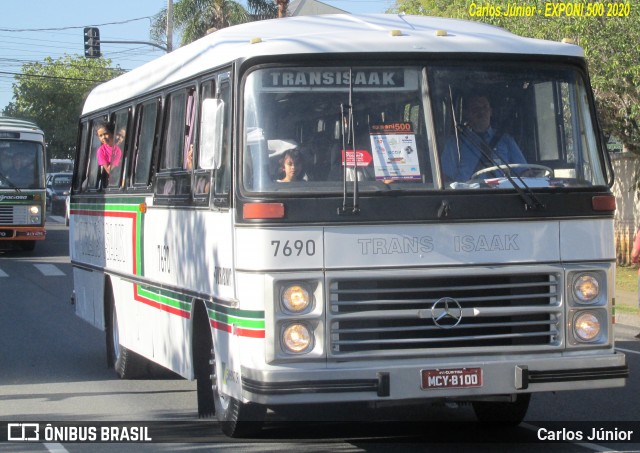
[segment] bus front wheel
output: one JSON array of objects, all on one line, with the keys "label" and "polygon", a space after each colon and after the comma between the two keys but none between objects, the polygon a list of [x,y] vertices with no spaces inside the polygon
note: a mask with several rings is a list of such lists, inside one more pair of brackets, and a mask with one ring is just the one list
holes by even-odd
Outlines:
[{"label": "bus front wheel", "polygon": [[215,415],[219,422],[223,433],[230,437],[247,437],[258,432],[262,428],[267,407],[260,405],[243,403],[232,397],[222,394],[219,390],[220,377],[217,372],[215,350],[213,344],[213,338],[205,304],[201,303],[195,307],[194,314],[193,348],[194,362],[194,372],[197,383],[198,417],[207,417]]},{"label": "bus front wheel", "polygon": [[106,333],[107,358],[109,367],[113,367],[118,375],[122,379],[132,379],[144,376],[143,367],[143,359],[132,351],[120,344],[118,319],[113,292],[109,290],[109,307],[108,318]]},{"label": "bus front wheel", "polygon": [[36,245],[36,241],[35,240],[31,240],[29,241],[21,241],[19,242],[20,246],[21,249],[26,252],[30,252],[34,250]]},{"label": "bus front wheel", "polygon": [[255,434],[260,431],[264,423],[264,419],[266,414],[266,407],[259,404],[247,403],[243,403],[232,397],[225,395],[220,392],[217,384],[219,381],[216,371],[215,354],[212,347],[210,360],[211,368],[211,378],[216,415],[220,424],[222,432],[229,437],[248,437]]}]

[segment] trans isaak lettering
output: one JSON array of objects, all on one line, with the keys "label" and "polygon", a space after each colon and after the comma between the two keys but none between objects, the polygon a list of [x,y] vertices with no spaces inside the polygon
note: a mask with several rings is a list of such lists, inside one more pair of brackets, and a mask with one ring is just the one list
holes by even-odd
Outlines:
[{"label": "trans isaak lettering", "polygon": [[[341,70],[273,70],[265,73],[263,80],[263,86],[272,88],[285,87],[329,87],[348,86],[350,82],[350,72]],[[370,69],[364,70],[353,71],[351,80],[354,86],[363,87],[390,88],[396,88],[404,86],[404,73],[401,69],[395,70],[377,70]]]}]

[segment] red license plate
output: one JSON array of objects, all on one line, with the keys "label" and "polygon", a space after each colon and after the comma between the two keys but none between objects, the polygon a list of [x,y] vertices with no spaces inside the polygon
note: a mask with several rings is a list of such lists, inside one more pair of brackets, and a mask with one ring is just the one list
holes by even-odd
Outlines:
[{"label": "red license plate", "polygon": [[480,387],[483,385],[482,380],[482,368],[454,368],[452,369],[441,369],[421,370],[421,377],[422,379],[421,386],[422,390],[445,388],[461,388]]}]

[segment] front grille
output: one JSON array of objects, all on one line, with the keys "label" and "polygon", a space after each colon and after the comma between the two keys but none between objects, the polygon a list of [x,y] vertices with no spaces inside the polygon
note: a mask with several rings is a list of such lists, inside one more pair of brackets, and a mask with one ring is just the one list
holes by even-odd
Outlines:
[{"label": "front grille", "polygon": [[17,205],[13,206],[9,205],[7,206],[0,206],[0,225],[23,225],[28,223],[28,206],[22,205]]},{"label": "front grille", "polygon": [[561,298],[562,284],[561,273],[552,273],[419,277],[386,277],[378,275],[374,278],[343,279],[337,278],[329,281],[329,298],[330,354],[335,358],[344,357],[395,354],[421,354],[458,348],[478,350],[482,348],[499,348],[505,352],[510,348],[553,346],[559,343],[561,320]]},{"label": "front grille", "polygon": [[0,206],[0,225],[9,225],[13,224],[13,206]]}]

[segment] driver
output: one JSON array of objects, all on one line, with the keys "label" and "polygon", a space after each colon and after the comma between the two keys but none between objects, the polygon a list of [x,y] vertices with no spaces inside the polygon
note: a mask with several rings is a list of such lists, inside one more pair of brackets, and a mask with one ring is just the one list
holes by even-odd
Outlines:
[{"label": "driver", "polygon": [[[510,135],[497,133],[491,126],[491,120],[492,110],[488,97],[484,95],[473,95],[465,100],[462,110],[464,126],[471,129],[470,133],[476,134],[479,140],[471,139],[462,133],[448,139],[441,157],[442,170],[447,178],[454,181],[468,181],[474,173],[484,168],[491,167],[504,163],[513,164],[525,164],[526,160],[515,141]],[[480,150],[479,139],[488,144],[492,151],[493,162],[482,154],[489,152],[483,146]]]}]

